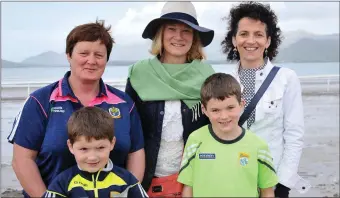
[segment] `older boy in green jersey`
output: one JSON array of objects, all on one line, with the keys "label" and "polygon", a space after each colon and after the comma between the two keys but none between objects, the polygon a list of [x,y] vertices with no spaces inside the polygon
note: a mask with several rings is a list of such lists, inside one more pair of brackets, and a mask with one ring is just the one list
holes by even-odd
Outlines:
[{"label": "older boy in green jersey", "polygon": [[230,75],[222,73],[216,73],[206,79],[202,87],[201,92],[202,110],[212,123],[197,130],[190,135],[185,147],[178,181],[184,184],[183,193],[183,197],[241,197],[274,197],[274,192],[273,187],[277,184],[278,180],[275,172],[271,155],[266,142],[255,134],[239,126],[238,122],[244,107],[244,102],[241,98],[241,89],[239,83]]}]

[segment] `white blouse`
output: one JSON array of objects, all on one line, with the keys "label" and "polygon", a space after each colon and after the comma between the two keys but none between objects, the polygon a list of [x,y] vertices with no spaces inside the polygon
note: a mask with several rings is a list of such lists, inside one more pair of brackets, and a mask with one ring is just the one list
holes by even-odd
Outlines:
[{"label": "white blouse", "polygon": [[183,130],[181,108],[181,103],[179,99],[175,101],[165,101],[164,116],[162,130],[161,140],[160,147],[157,160],[155,174],[156,177],[161,177],[171,175],[179,172],[182,156],[184,144],[183,139]]}]

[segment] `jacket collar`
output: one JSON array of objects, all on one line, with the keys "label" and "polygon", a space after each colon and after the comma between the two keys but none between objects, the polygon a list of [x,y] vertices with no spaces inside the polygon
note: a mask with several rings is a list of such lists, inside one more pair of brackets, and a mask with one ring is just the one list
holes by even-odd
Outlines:
[{"label": "jacket collar", "polygon": [[[271,70],[274,66],[269,59],[267,59],[267,63],[265,67],[263,69],[256,71],[256,80],[258,80],[263,81],[268,75]],[[232,75],[239,81],[240,81],[239,74],[239,70],[241,66],[240,65],[240,61],[238,61],[236,65],[236,66],[232,72]]]},{"label": "jacket collar", "polygon": [[[68,80],[71,73],[69,70],[62,79],[57,82],[57,86],[53,91],[50,97],[50,101],[65,101],[69,100],[73,102],[78,103],[78,100],[73,91],[70,85]],[[102,79],[100,79],[99,84],[100,88],[99,92],[97,96],[90,104],[90,106],[92,106],[106,102],[110,104],[114,104],[125,103],[125,101],[118,96],[113,93],[111,93],[108,89],[108,88],[106,84],[105,85]]]},{"label": "jacket collar", "polygon": [[[67,95],[74,97],[72,98],[76,98],[76,97],[73,92],[70,85],[68,80],[71,74],[71,71],[67,71],[69,72],[66,72],[63,78],[59,82],[59,92],[60,96],[69,96]],[[99,96],[103,95],[107,96],[107,91],[106,93],[105,85],[102,79],[102,77],[99,82],[100,88],[100,90],[97,97],[101,97]]]},{"label": "jacket collar", "polygon": [[82,176],[87,179],[90,180],[92,180],[92,175],[94,175],[94,178],[97,178],[98,173],[99,174],[98,179],[100,181],[104,180],[107,174],[111,172],[113,168],[113,164],[111,160],[109,158],[107,165],[105,167],[94,173],[86,172],[88,171],[83,171],[79,166],[78,164],[77,166],[80,171],[81,176]]}]

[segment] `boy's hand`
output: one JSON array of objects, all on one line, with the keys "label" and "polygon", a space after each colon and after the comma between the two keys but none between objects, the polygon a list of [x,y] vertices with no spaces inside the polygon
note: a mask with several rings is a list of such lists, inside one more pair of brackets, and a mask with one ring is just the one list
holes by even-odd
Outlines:
[{"label": "boy's hand", "polygon": [[288,198],[289,196],[289,194],[290,188],[287,187],[279,183],[278,183],[275,190],[275,197],[284,198]]},{"label": "boy's hand", "polygon": [[268,188],[260,189],[260,196],[261,198],[266,197],[274,197],[274,192],[273,187]]},{"label": "boy's hand", "polygon": [[185,185],[183,186],[182,197],[193,197],[193,193],[192,188],[193,187]]}]

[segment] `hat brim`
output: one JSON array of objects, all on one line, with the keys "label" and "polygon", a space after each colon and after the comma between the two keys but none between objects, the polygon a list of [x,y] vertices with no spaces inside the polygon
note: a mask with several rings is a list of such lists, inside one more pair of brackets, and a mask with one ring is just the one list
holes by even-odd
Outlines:
[{"label": "hat brim", "polygon": [[212,41],[214,36],[214,31],[210,29],[203,27],[197,25],[189,21],[181,19],[170,18],[166,17],[161,17],[163,18],[158,18],[151,21],[146,27],[143,32],[142,37],[146,39],[148,38],[152,40],[154,37],[159,27],[166,21],[172,20],[173,21],[178,21],[183,23],[189,26],[198,32],[199,34],[202,45],[204,47],[208,46]]}]

